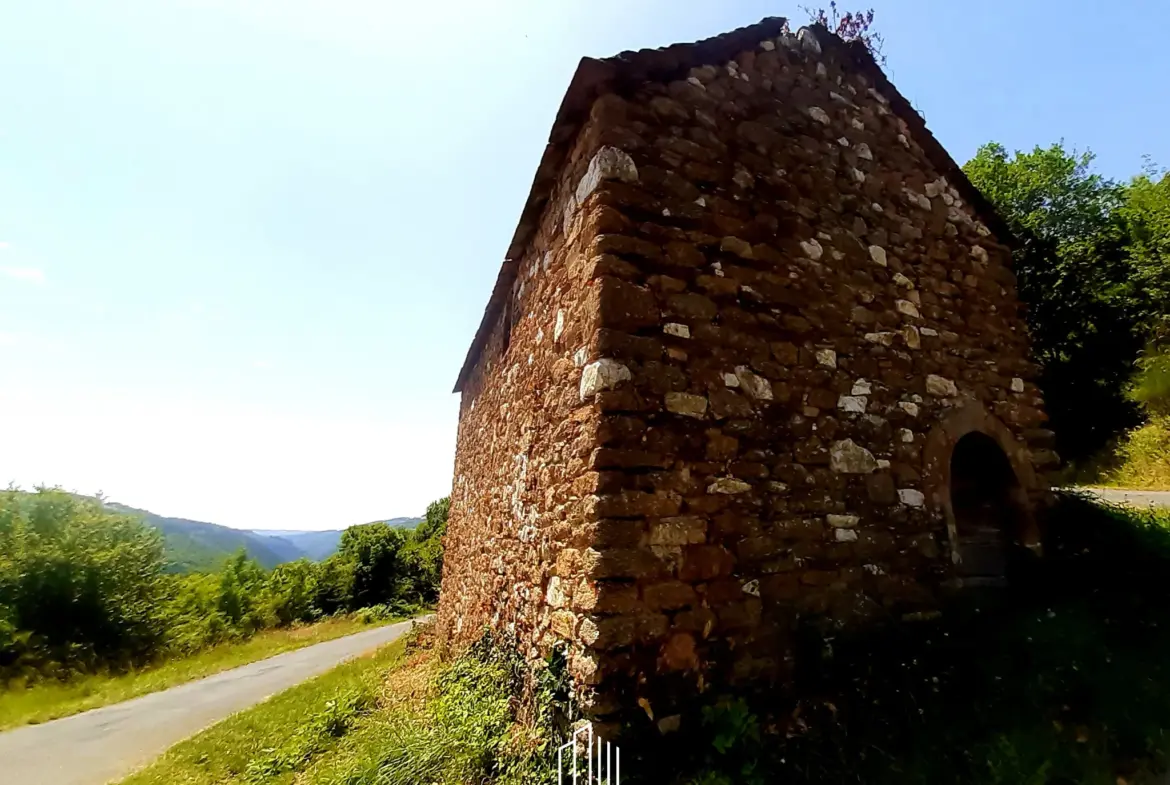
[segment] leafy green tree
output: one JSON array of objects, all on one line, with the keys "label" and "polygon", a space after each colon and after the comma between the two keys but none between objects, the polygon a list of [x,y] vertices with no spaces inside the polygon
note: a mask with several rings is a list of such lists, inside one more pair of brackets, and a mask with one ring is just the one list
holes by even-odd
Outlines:
[{"label": "leafy green tree", "polygon": [[445,497],[428,505],[424,519],[412,533],[403,551],[403,562],[410,579],[413,598],[425,604],[433,604],[437,599],[442,576],[443,536],[445,535],[449,510],[449,497]]},{"label": "leafy green tree", "polygon": [[1124,200],[1119,209],[1127,239],[1127,247],[1136,295],[1137,314],[1144,331],[1154,346],[1162,348],[1170,347],[1170,174],[1158,174],[1151,166],[1144,173],[1134,178],[1124,191]]},{"label": "leafy green tree", "polygon": [[405,577],[400,555],[406,539],[402,531],[382,522],[348,527],[343,533],[339,547],[339,556],[352,565],[352,606],[358,608],[381,604],[398,597]]},{"label": "leafy green tree", "polygon": [[162,651],[183,654],[194,652],[235,637],[235,631],[227,618],[221,611],[221,580],[218,574],[191,573],[165,576],[166,586],[164,593],[166,599],[163,612],[166,641]]},{"label": "leafy green tree", "polygon": [[265,614],[262,594],[266,587],[266,576],[262,567],[248,556],[242,547],[224,566],[220,573],[220,591],[218,609],[231,626],[248,634],[271,625]]},{"label": "leafy green tree", "polygon": [[335,554],[317,565],[313,604],[318,611],[326,616],[354,608],[353,593],[353,563],[339,554]]},{"label": "leafy green tree", "polygon": [[1129,240],[1128,248],[1138,300],[1136,309],[1147,339],[1146,348],[1138,362],[1138,371],[1129,392],[1131,399],[1138,403],[1153,417],[1170,418],[1170,174],[1159,174],[1150,166],[1144,173],[1133,179],[1127,188],[1125,201],[1120,210]]},{"label": "leafy green tree", "polygon": [[1059,144],[1010,155],[1001,144],[988,143],[963,168],[970,179],[994,205],[1021,242],[1014,259],[1020,294],[1026,305],[1034,353],[1043,366],[1041,383],[1060,452],[1067,458],[1084,458],[1101,447],[1113,436],[1136,422],[1136,411],[1124,392],[1144,342],[1125,225],[1120,213],[1127,190],[1091,171],[1092,153],[1072,154]]},{"label": "leafy green tree", "polygon": [[310,621],[320,616],[322,611],[313,605],[317,594],[318,577],[319,567],[306,559],[301,559],[294,562],[278,565],[269,576],[267,582],[268,601],[273,614],[280,625],[289,625],[298,621]]},{"label": "leafy green tree", "polygon": [[1138,372],[1129,391],[1129,398],[1139,404],[1154,418],[1162,418],[1164,427],[1170,427],[1170,347],[1150,347],[1138,361]]},{"label": "leafy green tree", "polygon": [[0,670],[58,664],[70,668],[89,668],[101,663],[132,664],[150,656],[159,640],[158,609],[162,588],[163,548],[160,536],[134,518],[105,511],[98,501],[78,498],[59,490],[41,488],[31,495],[11,489],[0,493]]}]

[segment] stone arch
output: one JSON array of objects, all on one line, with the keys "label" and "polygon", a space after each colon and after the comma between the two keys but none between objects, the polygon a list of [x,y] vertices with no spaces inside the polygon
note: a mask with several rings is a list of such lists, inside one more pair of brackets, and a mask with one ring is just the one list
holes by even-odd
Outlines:
[{"label": "stone arch", "polygon": [[931,430],[924,445],[924,485],[930,510],[945,522],[955,572],[959,585],[978,584],[981,579],[970,574],[971,565],[962,563],[965,540],[980,525],[971,506],[971,495],[984,496],[987,502],[1003,504],[1004,550],[1015,544],[1038,553],[1040,546],[1039,534],[1029,499],[1038,486],[1027,446],[978,402],[969,401],[952,412]]}]

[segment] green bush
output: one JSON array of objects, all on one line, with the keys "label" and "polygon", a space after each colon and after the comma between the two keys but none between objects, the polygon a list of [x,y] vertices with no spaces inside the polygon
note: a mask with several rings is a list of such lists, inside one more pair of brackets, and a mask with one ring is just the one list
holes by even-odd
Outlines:
[{"label": "green bush", "polygon": [[[523,783],[555,781],[555,751],[565,730],[556,721],[571,715],[563,663],[559,658],[540,672],[534,685],[525,683],[531,673],[512,645],[486,634],[476,645],[440,670],[434,681],[433,695],[421,717],[406,712],[389,715],[381,744],[353,768],[345,780],[346,785],[416,785],[420,783],[459,785],[472,782]],[[523,718],[518,714],[525,693],[535,698],[536,715]]]},{"label": "green bush", "polygon": [[28,495],[11,489],[0,493],[0,675],[14,676],[37,670],[60,675],[107,665],[126,666],[148,658],[159,644],[158,606],[162,595],[162,538],[132,518],[107,512],[96,502],[78,499],[58,491],[43,489]]}]

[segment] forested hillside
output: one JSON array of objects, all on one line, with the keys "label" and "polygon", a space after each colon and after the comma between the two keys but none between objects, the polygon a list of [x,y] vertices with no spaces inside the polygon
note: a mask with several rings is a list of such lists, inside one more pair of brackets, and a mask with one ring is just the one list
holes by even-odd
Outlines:
[{"label": "forested hillside", "polygon": [[370,607],[373,614],[404,613],[436,601],[442,561],[441,540],[446,527],[447,500],[432,503],[423,522],[412,532],[380,522],[350,527],[341,534],[338,552],[318,563],[302,558],[267,569],[241,548],[214,572],[173,574],[162,526],[149,525],[143,515],[112,509],[97,500],[50,489],[34,492],[0,491],[0,684],[11,678],[29,679],[137,667],[165,657],[193,652],[223,641],[244,639],[261,629],[317,620],[326,616]]},{"label": "forested hillside", "polygon": [[[314,561],[321,561],[333,555],[339,548],[343,530],[311,531],[279,530],[241,530],[206,522],[165,516],[119,503],[99,500],[109,510],[139,518],[163,535],[164,553],[168,571],[176,573],[217,571],[234,555],[241,550],[262,567],[270,569],[278,565],[305,558]],[[423,518],[398,517],[385,521],[395,528],[414,528]]]},{"label": "forested hillside", "polygon": [[[315,561],[320,561],[330,556],[338,550],[343,530],[311,531],[283,530],[252,530],[252,534],[264,537],[278,538],[290,543],[300,551],[300,555]],[[418,517],[396,517],[382,521],[393,528],[412,529],[426,519]]]},{"label": "forested hillside", "polygon": [[218,569],[233,554],[241,549],[252,559],[267,568],[304,557],[305,553],[290,541],[277,537],[266,536],[205,522],[163,516],[147,511],[112,502],[104,502],[105,507],[116,512],[140,518],[163,535],[165,554],[169,569],[175,572],[206,571]]}]

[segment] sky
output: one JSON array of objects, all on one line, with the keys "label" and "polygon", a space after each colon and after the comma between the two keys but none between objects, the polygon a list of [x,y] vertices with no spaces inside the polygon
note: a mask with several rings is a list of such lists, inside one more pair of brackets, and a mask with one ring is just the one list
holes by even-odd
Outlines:
[{"label": "sky", "polygon": [[[399,0],[91,0],[0,3],[0,483],[60,486],[158,512],[243,528],[324,529],[419,512],[450,490],[459,400],[452,388],[518,218],[556,111],[579,58],[705,38],[774,14],[805,21],[798,3],[715,0],[546,0],[406,3]],[[1098,171],[1125,179],[1140,169],[1143,155],[1170,166],[1170,53],[1163,40],[1170,13],[1166,2],[870,0],[885,41],[888,74],[960,164],[990,139],[1017,150],[1058,141],[1097,153]]]}]

